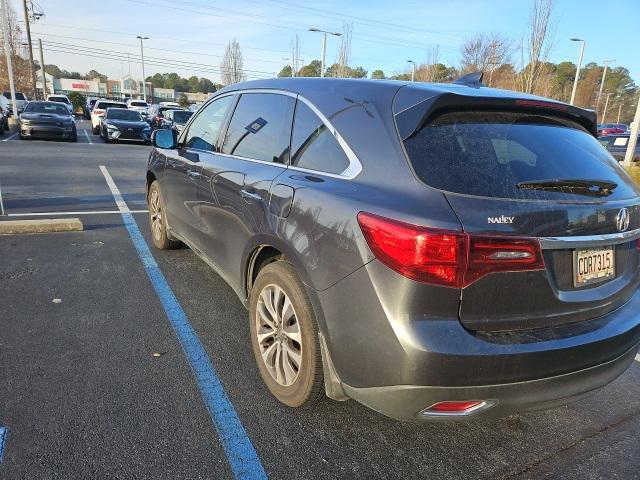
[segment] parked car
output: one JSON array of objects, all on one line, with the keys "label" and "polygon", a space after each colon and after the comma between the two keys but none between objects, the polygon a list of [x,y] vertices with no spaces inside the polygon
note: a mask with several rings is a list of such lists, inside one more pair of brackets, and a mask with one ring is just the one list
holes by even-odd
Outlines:
[{"label": "parked car", "polygon": [[118,108],[127,109],[127,105],[123,102],[114,101],[108,100],[98,100],[94,105],[93,109],[91,112],[91,116],[92,132],[94,135],[100,133],[101,121],[105,113],[108,108]]},{"label": "parked car", "polygon": [[188,107],[188,110],[192,112],[197,112],[199,108],[204,104],[202,103],[195,103],[197,104],[193,104]]},{"label": "parked car", "polygon": [[161,128],[167,128],[173,130],[177,133],[180,133],[190,118],[193,116],[194,112],[186,110],[168,110],[164,112],[164,117],[161,121]]},{"label": "parked car", "polygon": [[159,102],[159,105],[162,107],[169,107],[182,108],[182,107],[179,103],[170,101],[165,101],[163,102]]},{"label": "parked car", "polygon": [[596,113],[540,97],[483,87],[467,79],[448,85],[386,81],[296,78],[254,81],[228,86],[206,102],[177,138],[168,130],[155,130],[146,179],[152,240],[155,248],[166,249],[183,242],[222,275],[248,309],[252,346],[262,379],[277,399],[292,407],[309,405],[324,393],[338,401],[351,398],[393,418],[417,421],[497,416],[560,405],[583,397],[617,378],[634,361],[640,338],[640,190],[596,140]]},{"label": "parked car", "polygon": [[120,140],[135,140],[142,141],[148,144],[150,139],[151,129],[147,122],[144,120],[139,112],[131,110],[119,108],[107,108],[100,127],[100,137],[105,143],[114,142]]},{"label": "parked car", "polygon": [[[622,162],[626,154],[628,143],[630,138],[630,134],[620,134],[616,135],[611,135],[599,137],[598,140],[617,161]],[[639,137],[635,150],[633,161],[636,162],[640,161],[640,139]]]},{"label": "parked car", "polygon": [[73,106],[70,100],[66,95],[62,94],[53,94],[47,96],[47,101],[57,102],[65,104],[65,106],[68,110],[70,114],[73,114]]},{"label": "parked car", "polygon": [[157,104],[150,105],[147,111],[147,119],[152,129],[162,128],[162,121],[164,117],[165,112],[172,110],[183,110],[182,107],[173,105],[168,105],[165,103],[161,103]]},{"label": "parked car", "polygon": [[127,102],[127,107],[131,110],[137,111],[138,112],[145,117],[147,113],[147,110],[149,106],[146,101],[142,100],[131,99],[127,99],[126,104]]},{"label": "parked car", "polygon": [[597,133],[599,136],[615,134],[624,134],[627,130],[628,126],[624,124],[618,124],[609,123],[605,124],[598,125]]},{"label": "parked car", "polygon": [[84,118],[88,120],[92,119],[91,118],[91,112],[95,104],[99,99],[99,97],[87,97],[84,108]]},{"label": "parked car", "polygon": [[77,142],[77,132],[74,117],[70,115],[66,105],[60,102],[40,101],[30,101],[19,118],[19,138],[22,140],[33,138],[56,138],[66,140],[73,142]]},{"label": "parked car", "polygon": [[[20,92],[15,92],[16,102],[16,107],[18,114],[22,113],[28,102],[28,99],[24,93]],[[7,91],[3,91],[3,95],[9,102],[9,109],[10,115],[12,112],[12,101],[11,92]]]},{"label": "parked car", "polygon": [[4,131],[8,130],[9,103],[7,99],[2,95],[0,95],[0,135],[4,135]]}]

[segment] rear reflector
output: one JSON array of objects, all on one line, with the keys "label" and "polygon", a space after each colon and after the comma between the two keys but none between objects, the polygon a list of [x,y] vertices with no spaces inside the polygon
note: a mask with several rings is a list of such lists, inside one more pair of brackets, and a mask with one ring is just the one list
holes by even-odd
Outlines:
[{"label": "rear reflector", "polygon": [[422,415],[429,416],[465,416],[485,410],[495,405],[495,401],[474,400],[472,401],[447,401],[435,403],[421,412]]},{"label": "rear reflector", "polygon": [[640,239],[637,239],[636,242],[636,249],[640,251]]},{"label": "rear reflector", "polygon": [[474,235],[461,232],[436,229],[413,225],[360,211],[358,221],[369,246],[376,257],[384,264],[406,277],[423,282],[451,287],[464,288],[486,275],[497,272],[543,270],[545,265],[538,239],[503,236],[494,236]]}]

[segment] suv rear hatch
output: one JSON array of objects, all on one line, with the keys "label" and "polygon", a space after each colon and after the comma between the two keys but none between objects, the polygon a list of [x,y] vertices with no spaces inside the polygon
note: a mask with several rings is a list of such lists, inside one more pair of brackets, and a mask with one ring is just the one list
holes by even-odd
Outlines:
[{"label": "suv rear hatch", "polygon": [[[521,238],[540,246],[542,262],[529,268],[519,266],[517,255],[527,255],[514,247],[513,251],[499,253],[512,267],[489,271],[465,285],[461,292],[459,316],[464,326],[473,330],[508,330],[538,328],[583,321],[607,314],[627,302],[639,286],[640,190],[593,136],[595,121],[592,113],[554,102],[490,98],[483,102],[475,88],[473,99],[453,94],[431,97],[415,111],[405,110],[397,123],[411,165],[417,177],[428,186],[442,191],[472,242],[476,239],[479,245],[499,239]],[[407,120],[412,114],[415,126],[412,131]]]}]

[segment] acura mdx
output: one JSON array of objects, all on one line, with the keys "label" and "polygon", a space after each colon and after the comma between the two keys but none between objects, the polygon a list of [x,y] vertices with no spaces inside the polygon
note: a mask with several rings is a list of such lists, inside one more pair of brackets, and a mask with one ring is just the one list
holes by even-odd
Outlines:
[{"label": "acura mdx", "polygon": [[169,130],[154,131],[147,173],[147,195],[153,244],[161,250],[185,243],[226,280],[249,311],[251,341],[259,372],[269,390],[284,404],[294,407],[309,405],[324,394],[336,400],[354,399],[392,418],[417,421],[499,416],[560,405],[582,398],[617,378],[634,360],[640,339],[640,190],[596,139],[596,113],[549,99],[485,87],[479,75],[469,75],[452,84],[336,79],[273,79],[236,84],[221,90],[201,107],[178,136]]}]

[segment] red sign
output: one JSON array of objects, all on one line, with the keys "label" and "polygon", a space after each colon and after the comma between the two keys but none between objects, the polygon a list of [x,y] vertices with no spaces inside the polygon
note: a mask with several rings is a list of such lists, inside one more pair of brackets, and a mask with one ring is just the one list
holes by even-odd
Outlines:
[{"label": "red sign", "polygon": [[89,86],[88,84],[76,83],[72,83],[72,88],[77,89],[89,90]]}]

